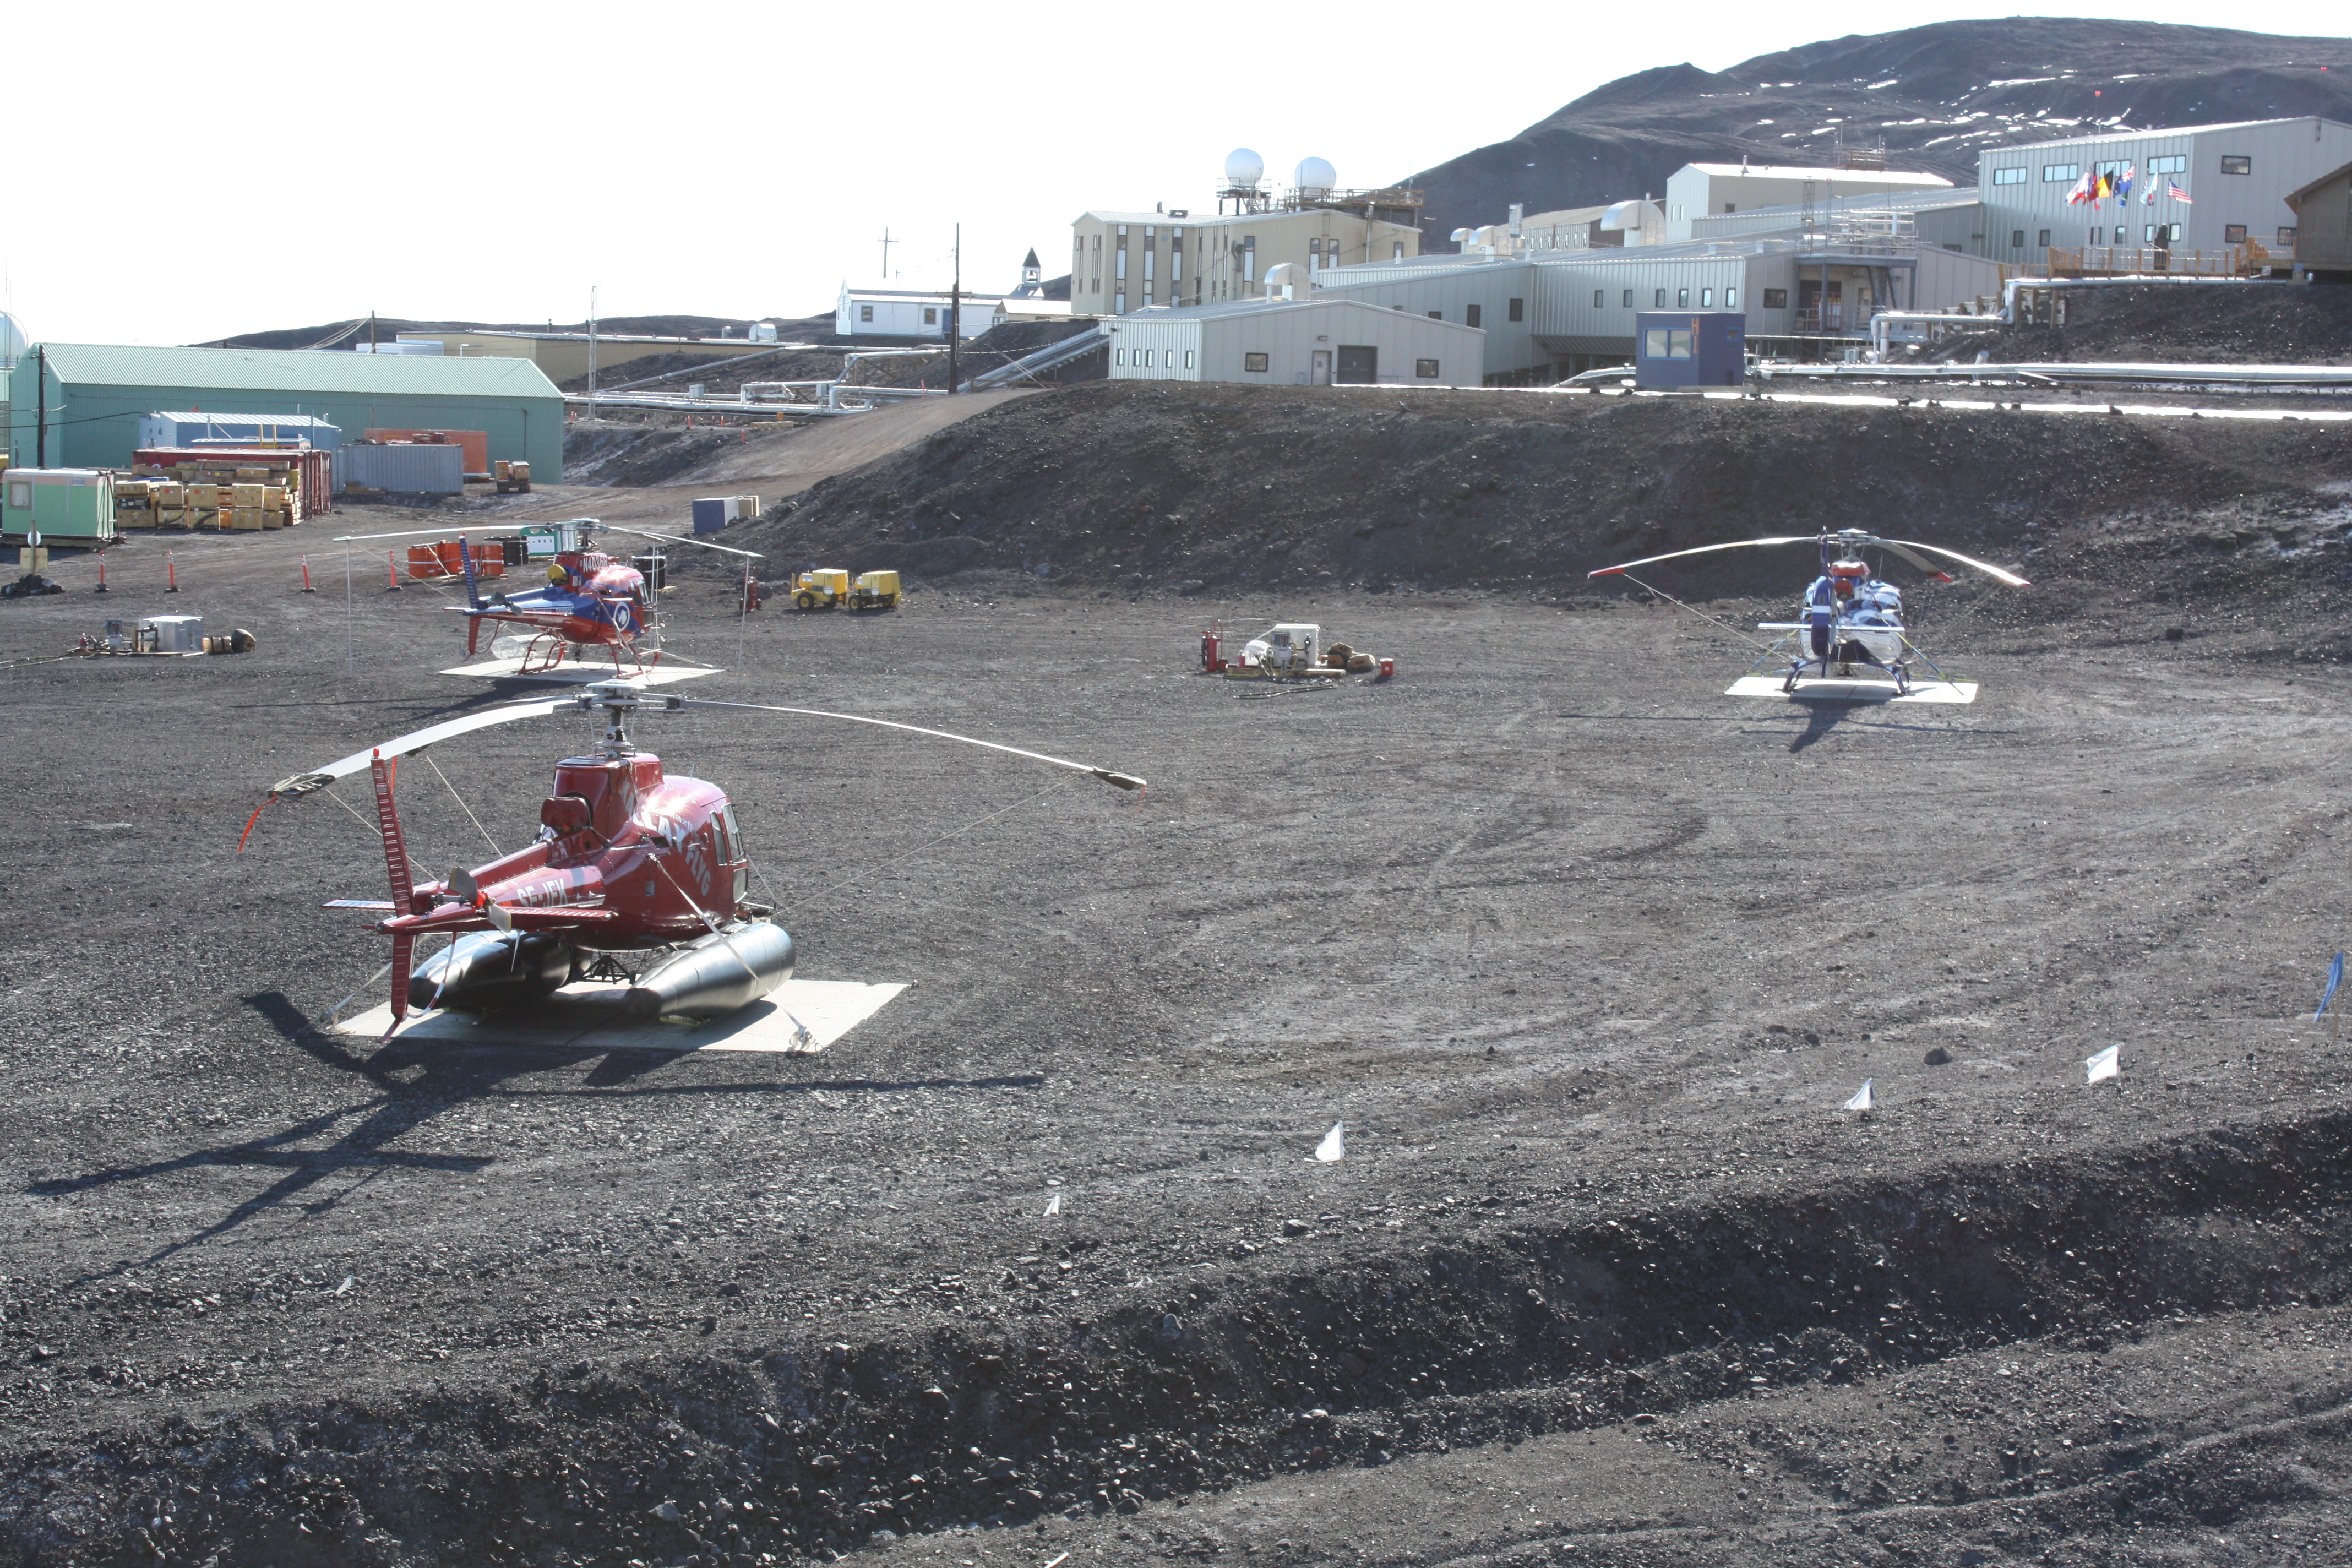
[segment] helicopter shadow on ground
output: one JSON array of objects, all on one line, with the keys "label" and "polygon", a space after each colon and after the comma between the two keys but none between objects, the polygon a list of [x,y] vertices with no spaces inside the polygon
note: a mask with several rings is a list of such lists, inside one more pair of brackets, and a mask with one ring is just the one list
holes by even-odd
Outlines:
[{"label": "helicopter shadow on ground", "polygon": [[[263,1137],[194,1150],[164,1159],[37,1181],[23,1189],[29,1196],[61,1197],[209,1167],[253,1167],[283,1173],[261,1191],[236,1204],[220,1218],[146,1256],[89,1271],[81,1283],[154,1265],[226,1235],[264,1211],[293,1206],[313,1216],[331,1211],[386,1170],[402,1169],[467,1175],[496,1163],[496,1153],[430,1152],[389,1146],[434,1117],[494,1093],[510,1096],[516,1091],[499,1087],[517,1076],[604,1056],[588,1083],[606,1088],[628,1082],[677,1059],[676,1054],[634,1051],[458,1047],[397,1042],[364,1057],[346,1048],[277,991],[242,998],[279,1036],[322,1065],[365,1079],[379,1091],[375,1096],[319,1112]],[[681,1085],[635,1092],[758,1095],[784,1089],[885,1091],[916,1085],[835,1080],[824,1083]],[[306,1196],[323,1182],[352,1172],[363,1173],[356,1183],[335,1193]],[[341,1126],[346,1130],[323,1149],[300,1146]],[[1000,1081],[1005,1087],[1040,1087],[1039,1079]],[[971,1087],[995,1087],[1000,1080],[978,1080]]]}]

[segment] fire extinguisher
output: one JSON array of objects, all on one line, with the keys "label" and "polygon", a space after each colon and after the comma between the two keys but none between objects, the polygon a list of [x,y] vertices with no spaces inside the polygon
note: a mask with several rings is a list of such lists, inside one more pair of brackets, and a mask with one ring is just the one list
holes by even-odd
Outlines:
[{"label": "fire extinguisher", "polygon": [[760,609],[761,603],[761,585],[757,578],[747,574],[742,584],[742,607],[746,612]]}]

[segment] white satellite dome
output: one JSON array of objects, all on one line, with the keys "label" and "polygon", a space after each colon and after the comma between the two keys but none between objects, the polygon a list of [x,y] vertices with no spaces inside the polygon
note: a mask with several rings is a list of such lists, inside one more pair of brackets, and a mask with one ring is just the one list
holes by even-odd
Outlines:
[{"label": "white satellite dome", "polygon": [[1295,170],[1294,184],[1301,193],[1326,195],[1337,186],[1336,170],[1329,162],[1319,157],[1308,157],[1299,163]]},{"label": "white satellite dome", "polygon": [[29,338],[17,320],[4,312],[0,312],[0,364],[13,365],[16,361],[22,356],[29,345]]},{"label": "white satellite dome", "polygon": [[1229,153],[1224,163],[1225,178],[1234,186],[1255,185],[1263,176],[1265,170],[1264,161],[1258,153],[1249,148],[1237,148]]}]

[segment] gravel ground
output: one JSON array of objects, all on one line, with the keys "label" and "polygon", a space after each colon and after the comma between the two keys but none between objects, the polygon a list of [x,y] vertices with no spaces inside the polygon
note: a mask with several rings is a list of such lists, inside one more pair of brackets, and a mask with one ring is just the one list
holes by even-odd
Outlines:
[{"label": "gravel ground", "polygon": [[[383,887],[373,828],[322,798],[266,813],[241,858],[236,834],[269,781],[493,695],[440,669],[463,646],[431,589],[296,592],[308,531],[173,541],[183,594],[165,599],[156,540],[58,570],[69,595],[0,606],[0,662],[16,722],[0,777],[40,829],[17,836],[0,1054],[0,1547],[22,1563],[750,1563],[831,1558],[1475,1562],[2315,1562],[2345,1535],[2346,1053],[2307,1020],[2345,902],[2341,537],[2321,454],[2202,447],[2164,506],[2125,484],[2103,515],[2064,484],[2035,538],[2032,595],[1924,586],[1914,595],[1931,649],[1986,689],[1974,707],[1808,711],[1719,695],[1751,656],[1732,634],[1661,605],[1474,591],[1237,590],[1221,602],[981,571],[923,581],[893,616],[729,616],[724,589],[688,576],[672,597],[674,647],[730,668],[698,693],[840,708],[979,734],[1150,776],[1141,800],[1005,758],[781,719],[667,715],[640,728],[672,769],[727,784],[810,978],[912,982],[912,989],[820,1057],[580,1054],[367,1045],[322,1026],[383,959],[363,917],[314,907]],[[544,721],[438,749],[402,779],[415,858],[436,868],[520,840],[581,721]],[[1191,674],[1203,621],[1241,632],[1302,616],[1400,664],[1392,683],[1259,689]],[[258,635],[243,658],[32,661],[101,619],[174,608]],[[2084,1058],[2120,1042],[2122,1081],[2086,1088]],[[1780,603],[1707,604],[1734,626]],[[1349,1157],[1308,1157],[1337,1121]],[[1838,1109],[1869,1078],[1877,1111]]]},{"label": "gravel ground", "polygon": [[2352,363],[2352,289],[2265,280],[2230,287],[2204,284],[2118,284],[2066,290],[2066,324],[2062,327],[2004,327],[1948,339],[1929,358],[1954,363],[1970,361],[1981,350],[1994,363],[2100,362],[2149,363],[2334,364]]}]

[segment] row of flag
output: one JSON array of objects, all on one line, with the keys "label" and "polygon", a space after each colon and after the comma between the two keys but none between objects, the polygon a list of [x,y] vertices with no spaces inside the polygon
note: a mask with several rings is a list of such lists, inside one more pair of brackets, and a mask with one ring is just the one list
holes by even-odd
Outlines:
[{"label": "row of flag", "polygon": [[[2127,164],[2120,171],[2109,169],[2084,173],[2066,197],[2070,205],[2087,203],[2095,207],[2112,198],[2120,205],[2128,205],[2137,177],[2135,165]],[[2167,181],[2162,189],[2167,198],[2186,205],[2195,205],[2188,193],[2176,183]],[[2154,205],[2159,191],[2152,180],[2143,194],[2143,205]]]},{"label": "row of flag", "polygon": [[[2105,1047],[2085,1059],[2086,1083],[2093,1084],[2120,1076],[2120,1044]],[[2340,952],[2334,956],[2328,971],[2322,997],[2312,1020],[2315,1023],[2326,1016],[2344,980],[2346,954]],[[1850,1111],[1870,1111],[1875,1109],[1874,1081],[1866,1079],[1860,1089],[1842,1108]]]}]

